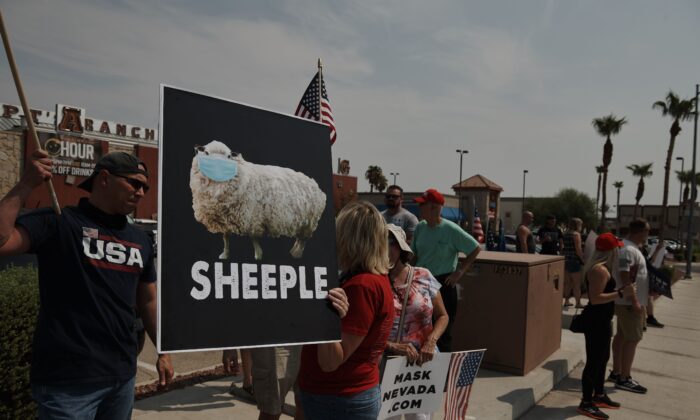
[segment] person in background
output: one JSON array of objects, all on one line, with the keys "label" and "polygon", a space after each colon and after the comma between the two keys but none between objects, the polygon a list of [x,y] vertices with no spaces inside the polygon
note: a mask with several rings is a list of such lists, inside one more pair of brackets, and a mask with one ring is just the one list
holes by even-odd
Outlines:
[{"label": "person in background", "polygon": [[[242,384],[240,388],[236,385],[235,381],[231,383],[229,391],[230,394],[251,402],[255,401],[252,380],[252,361],[249,349],[228,349],[223,351],[222,357],[222,361],[225,373],[232,375],[242,374]],[[239,364],[238,357],[240,353],[241,362]]]},{"label": "person in background", "polygon": [[397,185],[392,185],[387,188],[385,196],[385,204],[387,208],[383,211],[381,213],[387,224],[393,224],[402,228],[406,234],[407,242],[410,244],[412,240],[418,221],[417,217],[406,209],[402,207],[403,199],[403,189]]},{"label": "person in background", "polygon": [[633,295],[634,290],[632,285],[627,284],[616,290],[616,281],[611,275],[617,262],[617,250],[625,245],[610,233],[603,233],[597,237],[595,244],[595,250],[583,269],[583,276],[588,287],[589,303],[586,309],[587,325],[585,332],[586,363],[582,375],[582,399],[577,411],[581,414],[596,419],[606,419],[610,417],[599,409],[603,408],[614,409],[620,408],[620,404],[611,400],[606,393],[604,387],[606,366],[610,356],[610,345],[612,334],[612,320],[614,313],[614,302],[616,298]]},{"label": "person in background", "polygon": [[636,283],[636,293],[628,297],[619,297],[615,303],[615,314],[617,318],[617,331],[613,340],[613,369],[608,379],[615,382],[615,388],[645,395],[647,389],[631,378],[631,370],[637,346],[643,337],[644,319],[644,308],[647,304],[649,291],[648,276],[645,259],[639,248],[643,244],[647,243],[650,227],[646,220],[640,218],[632,221],[629,225],[629,233],[624,242],[625,246],[619,251],[619,263],[615,279],[619,288],[631,283]]},{"label": "person in background", "polygon": [[387,227],[381,215],[372,204],[362,201],[355,201],[345,206],[336,217],[336,244],[339,268],[342,272],[340,285],[347,297],[336,306],[342,318],[340,342],[309,345],[303,346],[298,383],[300,398],[305,417],[310,420],[376,419],[381,408],[379,366],[394,319],[394,306],[390,282],[387,276],[389,269],[387,236]]},{"label": "person in background", "polygon": [[516,231],[516,252],[521,253],[527,253],[534,254],[536,251],[535,241],[532,233],[529,227],[532,223],[534,219],[533,213],[529,211],[523,211],[521,222]]},{"label": "person in background", "polygon": [[[391,332],[386,350],[387,354],[404,356],[411,362],[416,362],[420,365],[433,359],[438,340],[448,325],[448,317],[439,290],[441,286],[427,269],[419,267],[411,267],[407,262],[413,257],[413,253],[406,241],[404,232],[401,228],[389,223],[389,260],[392,267],[389,272],[389,276],[392,286],[395,315]],[[404,419],[427,420],[431,419],[431,413],[405,414]],[[399,415],[389,419],[399,419]],[[403,323],[400,322],[403,312]]]},{"label": "person in background", "polygon": [[569,220],[568,229],[563,238],[563,253],[565,257],[565,271],[564,294],[564,306],[571,306],[570,300],[572,289],[576,304],[576,308],[582,308],[581,301],[581,271],[584,259],[582,244],[581,232],[583,224],[582,219],[573,217]]},{"label": "person in background", "polygon": [[560,255],[563,249],[564,244],[563,241],[563,233],[556,223],[557,221],[555,215],[549,215],[546,220],[545,226],[542,227],[538,230],[537,235],[541,244],[541,254],[552,255]]},{"label": "person in background", "polygon": [[[642,247],[641,250],[644,256],[651,265],[656,268],[662,268],[664,264],[667,254],[664,241],[660,240],[656,245],[650,256],[646,246]],[[660,328],[664,328],[665,325],[658,321],[654,315],[654,301],[660,297],[657,293],[652,294],[651,289],[646,310],[646,325],[650,327]]]},{"label": "person in background", "polygon": [[[414,199],[419,205],[419,210],[422,218],[417,227],[413,242],[411,246],[416,258],[416,266],[425,267],[435,276],[442,286],[441,293],[449,319],[445,331],[438,341],[438,347],[441,352],[451,352],[452,340],[451,330],[457,310],[458,301],[456,285],[472,265],[480,251],[479,244],[475,239],[456,224],[441,217],[442,209],[445,203],[443,195],[435,189],[427,189],[422,196]],[[458,255],[461,251],[467,257],[458,265]]]}]

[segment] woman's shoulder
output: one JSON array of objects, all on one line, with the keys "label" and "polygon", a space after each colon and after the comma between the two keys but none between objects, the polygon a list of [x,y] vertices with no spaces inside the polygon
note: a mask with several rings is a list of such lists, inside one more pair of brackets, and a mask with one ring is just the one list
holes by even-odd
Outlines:
[{"label": "woman's shoulder", "polygon": [[386,285],[388,288],[390,284],[390,280],[386,274],[377,274],[368,272],[364,272],[355,274],[342,284],[343,289],[347,289],[353,287],[369,288],[372,289]]},{"label": "woman's shoulder", "polygon": [[590,279],[592,275],[594,277],[592,278],[605,279],[606,279],[610,277],[610,273],[605,265],[601,263],[602,264],[597,264],[592,267],[589,271],[587,275]]}]

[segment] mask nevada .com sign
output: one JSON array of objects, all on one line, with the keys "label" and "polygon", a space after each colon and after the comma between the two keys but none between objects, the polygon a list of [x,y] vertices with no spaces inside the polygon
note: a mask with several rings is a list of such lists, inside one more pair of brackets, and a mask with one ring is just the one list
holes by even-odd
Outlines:
[{"label": "mask nevada .com sign", "polygon": [[327,291],[338,285],[332,196],[331,159],[328,127],[316,122],[162,85],[161,102],[159,189],[159,326],[158,349],[165,352],[337,341],[340,337],[340,319],[326,299]]}]

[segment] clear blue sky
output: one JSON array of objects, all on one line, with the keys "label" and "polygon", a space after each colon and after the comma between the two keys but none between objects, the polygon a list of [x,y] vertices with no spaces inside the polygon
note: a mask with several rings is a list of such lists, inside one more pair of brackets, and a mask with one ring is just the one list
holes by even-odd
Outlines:
[{"label": "clear blue sky", "polygon": [[[464,161],[464,178],[479,172],[503,186],[507,197],[521,195],[522,169],[529,169],[527,195],[548,196],[563,187],[574,187],[595,196],[596,180],[594,166],[601,164],[603,140],[592,130],[591,119],[613,112],[630,120],[616,139],[609,181],[624,180],[622,202],[632,203],[637,183],[625,166],[634,163],[654,162],[654,176],[648,180],[643,203],[661,203],[664,163],[670,123],[650,106],[672,89],[684,97],[691,97],[700,78],[700,2],[694,1],[429,1],[225,1],[5,1],[1,4],[31,106],[46,109],[59,102],[84,107],[91,116],[156,127],[158,119],[158,87],[161,82],[285,112],[293,112],[321,57],[339,136],[333,151],[334,159],[348,158],[362,192],[369,187],[362,175],[369,164],[380,165],[386,173],[399,172],[399,184],[412,191],[435,187],[444,191],[459,180],[459,160],[455,149],[469,149]],[[7,63],[1,60],[0,102],[18,103]],[[692,123],[684,123],[674,156],[686,156],[689,166],[692,142]],[[679,184],[673,178],[670,203],[677,201]],[[614,201],[614,189],[609,185],[608,196]]]}]

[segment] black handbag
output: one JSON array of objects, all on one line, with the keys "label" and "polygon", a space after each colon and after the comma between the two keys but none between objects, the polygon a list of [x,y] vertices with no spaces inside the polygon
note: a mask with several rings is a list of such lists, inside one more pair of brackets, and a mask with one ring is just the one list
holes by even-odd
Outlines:
[{"label": "black handbag", "polygon": [[585,306],[579,315],[578,311],[576,311],[572,318],[569,328],[573,333],[585,333],[590,327],[590,315],[586,310],[589,306]]}]

